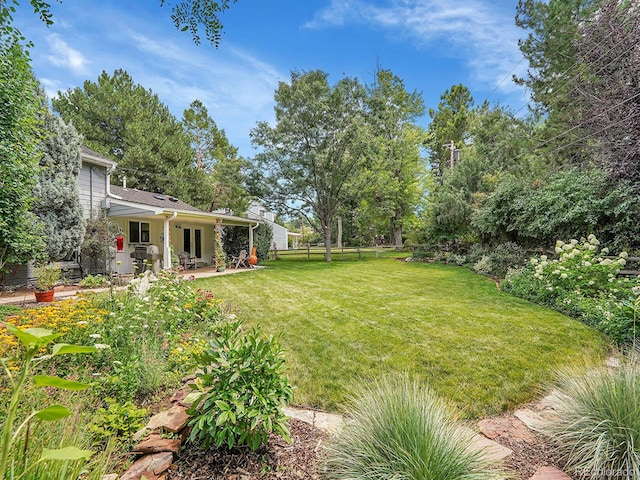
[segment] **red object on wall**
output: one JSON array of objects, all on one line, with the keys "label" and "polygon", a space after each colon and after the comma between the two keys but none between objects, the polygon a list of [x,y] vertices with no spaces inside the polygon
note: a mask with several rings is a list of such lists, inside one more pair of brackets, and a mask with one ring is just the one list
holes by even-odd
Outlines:
[{"label": "red object on wall", "polygon": [[124,237],[120,235],[115,237],[116,239],[116,248],[117,252],[123,252],[124,250]]},{"label": "red object on wall", "polygon": [[248,260],[249,264],[252,266],[253,266],[257,263],[258,259],[256,253],[256,247],[253,247],[252,250],[251,254]]}]

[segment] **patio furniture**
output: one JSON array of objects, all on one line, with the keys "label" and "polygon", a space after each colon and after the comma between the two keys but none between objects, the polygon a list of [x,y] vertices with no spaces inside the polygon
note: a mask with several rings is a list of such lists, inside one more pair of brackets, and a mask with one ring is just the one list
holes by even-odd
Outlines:
[{"label": "patio furniture", "polygon": [[184,270],[193,269],[195,269],[197,266],[196,258],[191,256],[190,252],[182,251],[178,256],[181,264]]},{"label": "patio furniture", "polygon": [[232,257],[232,261],[231,262],[236,270],[240,265],[245,266],[243,267],[248,268],[248,265],[246,264],[247,256],[247,251],[243,249],[237,256]]}]

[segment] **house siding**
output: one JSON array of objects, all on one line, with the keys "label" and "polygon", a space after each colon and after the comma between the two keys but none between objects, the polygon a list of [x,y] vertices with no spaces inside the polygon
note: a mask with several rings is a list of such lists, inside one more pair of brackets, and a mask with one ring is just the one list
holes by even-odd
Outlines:
[{"label": "house siding", "polygon": [[99,211],[102,206],[102,201],[106,196],[107,169],[105,167],[89,164],[83,162],[78,178],[78,182],[80,195],[80,200],[83,210],[84,218],[90,218],[93,212]]}]

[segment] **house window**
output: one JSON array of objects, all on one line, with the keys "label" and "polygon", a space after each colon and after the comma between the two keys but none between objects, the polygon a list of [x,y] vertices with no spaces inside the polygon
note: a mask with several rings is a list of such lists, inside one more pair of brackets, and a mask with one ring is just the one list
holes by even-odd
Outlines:
[{"label": "house window", "polygon": [[144,222],[130,221],[129,224],[129,243],[150,243],[150,232],[149,223]]},{"label": "house window", "polygon": [[196,229],[195,231],[194,229],[195,241],[195,256],[198,258],[202,258],[202,239],[201,235],[202,233],[200,229]]}]

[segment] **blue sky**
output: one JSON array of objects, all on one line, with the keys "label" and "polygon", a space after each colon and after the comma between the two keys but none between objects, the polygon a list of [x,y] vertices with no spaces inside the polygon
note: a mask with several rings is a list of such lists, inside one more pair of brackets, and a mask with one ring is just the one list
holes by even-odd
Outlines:
[{"label": "blue sky", "polygon": [[[255,153],[250,144],[249,133],[258,121],[273,121],[273,97],[279,81],[288,81],[292,70],[301,71],[319,69],[326,71],[332,84],[345,76],[356,76],[364,83],[371,83],[377,66],[390,70],[404,80],[407,89],[421,91],[428,108],[437,108],[440,96],[451,85],[462,83],[470,89],[477,104],[486,99],[519,110],[526,104],[525,92],[510,81],[511,73],[522,73],[526,67],[516,43],[525,33],[514,25],[516,0],[240,0],[221,16],[225,32],[218,50],[205,41],[196,47],[188,33],[176,30],[170,18],[172,0],[160,8],[160,0],[66,0],[52,5],[54,25],[48,28],[33,14],[27,0],[22,0],[15,23],[35,45],[31,52],[33,69],[51,97],[88,80],[95,82],[103,70],[111,74],[118,68],[126,70],[136,82],[154,91],[179,119],[192,100],[199,98],[242,155],[250,157]],[[419,123],[427,127],[430,117],[426,115]]]}]

